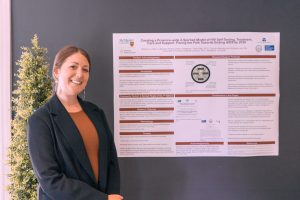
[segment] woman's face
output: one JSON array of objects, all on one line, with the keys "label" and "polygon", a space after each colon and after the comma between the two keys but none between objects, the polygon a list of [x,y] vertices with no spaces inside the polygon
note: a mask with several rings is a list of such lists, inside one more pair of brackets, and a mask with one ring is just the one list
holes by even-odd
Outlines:
[{"label": "woman's face", "polygon": [[61,94],[68,95],[77,95],[84,89],[85,89],[87,82],[89,78],[89,63],[86,57],[82,55],[82,54],[78,52],[70,56],[65,60],[60,69],[55,69],[54,72],[56,76],[58,79],[58,85],[57,92]]}]

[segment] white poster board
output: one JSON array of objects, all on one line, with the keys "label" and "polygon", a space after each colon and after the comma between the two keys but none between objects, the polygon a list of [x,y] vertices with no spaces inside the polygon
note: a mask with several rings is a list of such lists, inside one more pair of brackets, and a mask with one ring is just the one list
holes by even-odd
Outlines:
[{"label": "white poster board", "polygon": [[279,149],[278,115],[279,101],[279,61],[280,33],[242,32],[206,32],[204,33],[123,33],[113,34],[114,106],[114,138],[119,157],[176,157],[199,156],[277,156]]}]

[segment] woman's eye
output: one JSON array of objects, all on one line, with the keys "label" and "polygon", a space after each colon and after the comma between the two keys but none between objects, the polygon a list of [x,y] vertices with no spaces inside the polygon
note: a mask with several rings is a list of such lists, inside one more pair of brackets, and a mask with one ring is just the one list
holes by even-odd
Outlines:
[{"label": "woman's eye", "polygon": [[88,69],[84,69],[85,72],[89,72],[89,70]]},{"label": "woman's eye", "polygon": [[76,67],[74,66],[70,66],[70,68],[74,69]]}]

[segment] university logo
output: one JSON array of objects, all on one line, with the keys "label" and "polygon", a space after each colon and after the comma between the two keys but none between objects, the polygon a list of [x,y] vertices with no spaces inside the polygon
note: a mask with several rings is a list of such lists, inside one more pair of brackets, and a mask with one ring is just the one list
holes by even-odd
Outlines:
[{"label": "university logo", "polygon": [[134,42],[130,42],[130,46],[133,47],[134,46]]},{"label": "university logo", "polygon": [[[119,39],[119,44],[130,44],[130,46],[133,46],[134,44],[134,39]],[[131,45],[131,43],[132,43],[132,44]]]}]

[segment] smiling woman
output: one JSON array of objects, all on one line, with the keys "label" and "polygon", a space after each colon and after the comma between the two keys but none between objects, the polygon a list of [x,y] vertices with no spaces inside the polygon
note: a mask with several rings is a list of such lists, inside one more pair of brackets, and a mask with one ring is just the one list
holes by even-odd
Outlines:
[{"label": "smiling woman", "polygon": [[57,54],[54,62],[53,71],[53,77],[55,80],[55,90],[58,97],[62,102],[68,112],[76,112],[81,110],[79,103],[76,98],[69,98],[76,96],[83,90],[85,90],[89,77],[89,73],[91,68],[91,63],[89,55],[82,49],[72,46],[67,46],[60,50]]},{"label": "smiling woman", "polygon": [[[56,84],[58,81],[58,77],[59,79],[58,72],[61,70],[62,66],[68,67],[73,69],[77,67],[77,69],[80,62],[82,68],[83,66],[85,71],[86,72],[90,72],[91,68],[91,63],[89,55],[83,49],[73,46],[66,46],[59,51],[56,56],[54,62],[53,70],[53,74],[52,74]],[[57,90],[58,83],[55,85],[55,90]]]},{"label": "smiling woman", "polygon": [[91,68],[90,56],[82,49],[72,46],[67,46],[58,52],[55,59],[53,69],[53,77],[55,81],[55,93],[52,98],[29,117],[27,127],[29,153],[36,176],[39,182],[38,193],[38,199],[62,199],[67,200],[82,199],[117,200],[124,198],[119,195],[120,189],[120,174],[116,150],[112,134],[109,128],[104,112],[94,104],[82,100],[78,95],[86,86],[88,81]]}]

